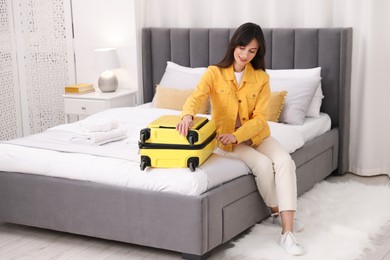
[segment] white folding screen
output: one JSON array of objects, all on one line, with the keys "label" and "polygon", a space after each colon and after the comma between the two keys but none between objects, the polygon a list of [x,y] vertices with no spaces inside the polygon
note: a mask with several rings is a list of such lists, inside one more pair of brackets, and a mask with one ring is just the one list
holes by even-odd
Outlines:
[{"label": "white folding screen", "polygon": [[0,0],[0,123],[0,140],[8,140],[21,135],[22,131],[22,124],[20,110],[18,82],[16,65],[15,38],[12,15],[12,5],[10,0]]},{"label": "white folding screen", "polygon": [[62,97],[64,86],[74,81],[74,67],[72,37],[71,8],[69,0],[14,0],[15,27],[17,32],[17,45],[19,76],[21,88],[21,98],[23,122],[23,131],[25,135],[29,134],[42,132],[48,128],[64,122],[64,113]]},{"label": "white folding screen", "polygon": [[[6,23],[1,20],[1,27],[8,27],[9,34],[1,37],[2,49],[9,44],[11,49],[10,54],[12,62],[7,65],[1,62],[1,70],[17,71],[17,73],[8,72],[13,78],[5,82],[1,80],[2,92],[6,92],[9,97],[13,96],[14,100],[9,98],[10,111],[21,111],[21,117],[17,114],[9,116],[16,121],[15,125],[8,127],[14,129],[21,129],[17,126],[21,120],[23,135],[42,132],[48,128],[64,122],[64,113],[62,97],[64,86],[75,82],[74,57],[73,51],[72,30],[71,11],[70,0],[0,0],[1,12],[5,11]],[[14,133],[6,135],[7,127],[1,126],[1,140],[16,137]],[[2,115],[5,109],[2,104],[0,111]],[[10,21],[15,21],[12,25]],[[20,133],[15,133],[20,137]]]}]

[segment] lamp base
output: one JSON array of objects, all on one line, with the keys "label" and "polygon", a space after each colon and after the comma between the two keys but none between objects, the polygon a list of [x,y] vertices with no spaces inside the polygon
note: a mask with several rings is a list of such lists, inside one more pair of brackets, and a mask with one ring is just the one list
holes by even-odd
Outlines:
[{"label": "lamp base", "polygon": [[116,76],[113,72],[109,71],[111,72],[103,72],[100,76],[98,80],[98,85],[99,89],[103,92],[115,92],[118,87],[118,80]]}]

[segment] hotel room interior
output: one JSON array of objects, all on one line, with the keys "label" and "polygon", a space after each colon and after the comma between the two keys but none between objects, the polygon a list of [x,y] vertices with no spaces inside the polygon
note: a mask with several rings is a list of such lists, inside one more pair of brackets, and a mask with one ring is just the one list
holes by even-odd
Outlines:
[{"label": "hotel room interior", "polygon": [[[263,29],[267,45],[266,64],[272,92],[288,91],[276,106],[277,119],[269,119],[272,134],[290,153],[297,167],[298,204],[297,217],[305,223],[305,230],[296,234],[308,252],[301,259],[390,259],[390,137],[390,120],[386,98],[390,96],[387,80],[390,55],[390,2],[386,0],[369,1],[359,0],[126,0],[0,0],[0,259],[291,259],[276,244],[279,229],[270,223],[270,213],[257,191],[255,181],[248,167],[241,161],[226,158],[213,154],[193,172],[186,168],[140,168],[139,141],[140,130],[161,115],[179,115],[182,104],[195,87],[208,65],[215,64],[223,57],[229,40],[237,27],[246,22],[258,23]],[[75,84],[85,84],[83,93],[73,93]],[[210,106],[199,116],[210,117]]]}]

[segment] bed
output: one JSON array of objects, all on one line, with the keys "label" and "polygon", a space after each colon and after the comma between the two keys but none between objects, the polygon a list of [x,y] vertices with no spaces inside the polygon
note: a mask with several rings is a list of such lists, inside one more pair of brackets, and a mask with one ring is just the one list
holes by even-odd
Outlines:
[{"label": "bed", "polygon": [[[32,226],[136,244],[181,252],[185,259],[205,259],[215,247],[228,241],[269,215],[269,211],[259,195],[252,175],[246,174],[225,182],[193,196],[110,184],[84,180],[80,180],[15,171],[0,171],[0,221]],[[352,28],[276,29],[264,29],[267,45],[266,65],[270,69],[301,69],[321,67],[321,82],[324,95],[320,111],[329,116],[331,123],[330,130],[307,142],[292,153],[297,169],[298,194],[301,194],[332,173],[343,174],[348,168],[350,91],[352,36]],[[235,29],[229,28],[143,28],[142,36],[143,99],[145,103],[151,102],[154,96],[156,84],[160,82],[164,74],[167,62],[171,61],[189,67],[203,67],[217,62],[224,54],[228,41]]]}]

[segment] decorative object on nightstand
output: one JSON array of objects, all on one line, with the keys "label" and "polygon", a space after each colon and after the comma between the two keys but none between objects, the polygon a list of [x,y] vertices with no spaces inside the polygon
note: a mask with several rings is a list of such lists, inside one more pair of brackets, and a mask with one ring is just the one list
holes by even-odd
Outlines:
[{"label": "decorative object on nightstand", "polygon": [[120,67],[119,59],[115,48],[103,48],[99,49],[94,49],[94,63],[97,70],[100,74],[99,80],[98,81],[98,85],[99,89],[103,92],[115,92],[118,87],[118,80],[116,76],[112,70]]},{"label": "decorative object on nightstand", "polygon": [[66,86],[65,89],[65,93],[68,94],[83,94],[88,93],[96,91],[95,90],[93,86],[93,84],[87,83],[79,83],[81,84],[70,85]]}]

